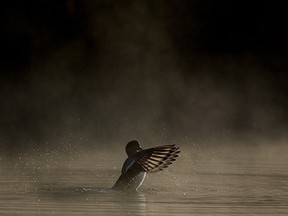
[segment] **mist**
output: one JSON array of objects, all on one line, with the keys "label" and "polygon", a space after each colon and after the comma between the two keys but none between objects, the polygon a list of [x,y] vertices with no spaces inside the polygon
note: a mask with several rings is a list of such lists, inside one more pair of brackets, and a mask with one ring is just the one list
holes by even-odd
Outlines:
[{"label": "mist", "polygon": [[2,19],[2,34],[1,39],[3,47],[0,68],[1,72],[0,143],[3,154],[13,155],[22,152],[48,152],[52,150],[63,152],[92,151],[116,149],[122,149],[127,142],[133,139],[139,140],[143,146],[150,146],[174,143],[188,149],[200,146],[215,148],[222,146],[257,146],[263,144],[270,147],[284,145],[287,138],[287,77],[286,72],[287,42],[287,20],[284,2],[257,5],[245,1],[230,3],[226,1],[184,1],[180,2],[172,1],[90,1],[65,0],[61,1],[30,1],[26,4],[19,2],[16,6],[6,2]]}]

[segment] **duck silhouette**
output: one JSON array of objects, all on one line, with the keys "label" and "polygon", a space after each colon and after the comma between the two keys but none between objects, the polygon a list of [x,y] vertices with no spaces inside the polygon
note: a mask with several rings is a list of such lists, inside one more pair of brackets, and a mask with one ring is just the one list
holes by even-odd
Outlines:
[{"label": "duck silhouette", "polygon": [[125,161],[122,167],[121,174],[120,176],[112,188],[113,190],[122,191],[136,191],[142,184],[146,176],[146,173],[152,173],[160,171],[169,166],[178,157],[180,152],[179,148],[174,145],[166,145],[150,148],[143,150],[138,141],[132,140],[127,144],[125,149],[128,157]]}]

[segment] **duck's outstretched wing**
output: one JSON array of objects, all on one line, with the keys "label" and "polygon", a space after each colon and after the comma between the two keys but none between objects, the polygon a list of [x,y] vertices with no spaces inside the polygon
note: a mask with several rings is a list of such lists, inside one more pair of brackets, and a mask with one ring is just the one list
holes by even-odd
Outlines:
[{"label": "duck's outstretched wing", "polygon": [[157,172],[162,170],[172,163],[178,157],[180,152],[179,148],[174,145],[163,145],[165,146],[160,146],[152,148],[147,149],[135,154],[135,158],[137,158],[136,162],[140,165],[144,172]]},{"label": "duck's outstretched wing", "polygon": [[[143,150],[127,158],[122,167],[121,175],[116,182],[112,188],[112,189],[125,191],[137,188],[139,186],[136,182],[140,174],[144,172],[154,172],[161,171],[173,162],[178,157],[180,152],[179,148],[174,145],[163,145],[165,146],[160,146]],[[140,184],[143,182],[144,178]]]}]

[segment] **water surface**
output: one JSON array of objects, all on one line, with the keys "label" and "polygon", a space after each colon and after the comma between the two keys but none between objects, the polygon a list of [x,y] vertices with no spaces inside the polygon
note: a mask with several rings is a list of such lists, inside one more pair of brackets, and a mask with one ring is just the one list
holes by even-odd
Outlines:
[{"label": "water surface", "polygon": [[265,154],[258,155],[248,154],[249,150],[236,153],[233,149],[226,151],[208,151],[184,149],[179,160],[166,171],[149,175],[140,189],[137,193],[122,194],[109,189],[117,179],[125,156],[117,152],[110,153],[100,152],[81,153],[76,157],[54,156],[49,153],[39,156],[23,155],[17,159],[12,161],[2,159],[0,173],[0,215],[145,215],[284,215],[288,215],[288,180],[287,157],[285,153],[277,157],[269,151]]}]

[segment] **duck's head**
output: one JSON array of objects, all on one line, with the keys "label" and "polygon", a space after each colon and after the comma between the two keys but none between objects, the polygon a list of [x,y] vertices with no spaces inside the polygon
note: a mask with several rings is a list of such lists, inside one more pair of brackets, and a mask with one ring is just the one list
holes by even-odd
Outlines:
[{"label": "duck's head", "polygon": [[129,144],[127,144],[125,149],[128,156],[130,156],[142,150],[142,149],[138,141],[134,140],[131,141],[127,143]]}]

